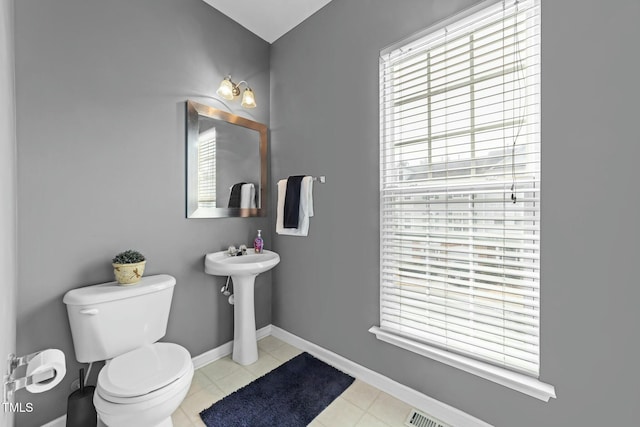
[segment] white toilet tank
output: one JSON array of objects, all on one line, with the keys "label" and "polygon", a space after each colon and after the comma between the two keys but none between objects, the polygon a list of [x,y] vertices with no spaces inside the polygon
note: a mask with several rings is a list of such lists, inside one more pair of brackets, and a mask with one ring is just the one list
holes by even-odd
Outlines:
[{"label": "white toilet tank", "polygon": [[174,287],[176,282],[172,276],[166,275],[145,276],[136,285],[122,286],[116,282],[112,282],[73,289],[65,294],[63,301],[66,304],[77,361],[85,363],[110,359],[141,346],[154,343],[165,335]]}]

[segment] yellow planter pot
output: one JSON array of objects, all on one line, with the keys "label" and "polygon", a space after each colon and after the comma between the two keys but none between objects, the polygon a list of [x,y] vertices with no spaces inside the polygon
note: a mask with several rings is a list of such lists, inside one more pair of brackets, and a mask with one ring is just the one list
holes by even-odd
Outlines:
[{"label": "yellow planter pot", "polygon": [[143,275],[144,270],[146,261],[142,261],[142,262],[130,264],[119,264],[113,263],[114,273],[116,279],[119,284],[124,285],[131,285],[135,284],[139,282]]}]

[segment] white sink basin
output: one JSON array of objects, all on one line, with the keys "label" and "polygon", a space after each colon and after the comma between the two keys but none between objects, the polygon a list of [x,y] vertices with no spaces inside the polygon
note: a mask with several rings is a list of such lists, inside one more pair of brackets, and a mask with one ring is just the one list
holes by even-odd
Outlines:
[{"label": "white sink basin", "polygon": [[262,254],[256,254],[253,249],[248,249],[247,255],[237,256],[232,256],[228,255],[227,251],[221,251],[205,255],[205,273],[213,275],[224,276],[254,276],[271,269],[280,262],[279,254],[265,249]]}]

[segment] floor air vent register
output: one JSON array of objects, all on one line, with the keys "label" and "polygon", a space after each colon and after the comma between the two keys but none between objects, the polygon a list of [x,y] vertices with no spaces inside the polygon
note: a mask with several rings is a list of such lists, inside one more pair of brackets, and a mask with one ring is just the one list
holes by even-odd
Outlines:
[{"label": "floor air vent register", "polygon": [[422,413],[413,409],[410,413],[405,422],[405,425],[411,427],[450,427],[450,426],[439,421]]}]

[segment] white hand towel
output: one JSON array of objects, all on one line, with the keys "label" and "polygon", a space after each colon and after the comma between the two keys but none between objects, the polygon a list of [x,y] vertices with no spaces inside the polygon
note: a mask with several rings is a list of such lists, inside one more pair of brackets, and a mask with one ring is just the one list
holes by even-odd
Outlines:
[{"label": "white hand towel", "polygon": [[309,224],[309,218],[314,215],[313,198],[313,178],[310,176],[305,176],[302,180],[301,185],[301,189],[299,209],[299,223],[298,228],[284,228],[283,220],[284,216],[284,202],[286,193],[287,179],[280,180],[278,183],[278,200],[277,207],[276,232],[283,235],[304,236],[308,236]]},{"label": "white hand towel", "polygon": [[240,204],[240,208],[256,208],[255,193],[255,187],[253,183],[242,184],[241,191]]}]

